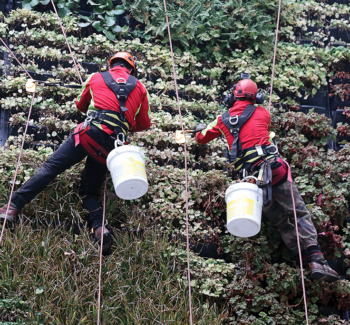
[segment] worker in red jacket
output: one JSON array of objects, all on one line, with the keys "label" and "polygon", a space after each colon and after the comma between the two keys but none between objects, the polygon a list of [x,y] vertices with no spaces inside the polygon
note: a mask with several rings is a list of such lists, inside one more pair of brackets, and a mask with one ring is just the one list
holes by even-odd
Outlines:
[{"label": "worker in red jacket", "polygon": [[[94,231],[94,241],[98,242],[103,234],[104,238],[103,253],[108,252],[111,244],[111,236],[108,230],[102,223],[102,208],[97,195],[99,189],[106,178],[106,159],[109,152],[115,147],[114,143],[118,139],[123,142],[128,132],[136,132],[148,129],[151,124],[149,115],[150,111],[148,99],[148,93],[144,85],[134,77],[136,70],[136,64],[132,55],[127,52],[118,52],[109,60],[109,71],[94,74],[84,83],[82,92],[76,100],[76,105],[79,110],[87,114],[86,120],[77,127],[72,135],[49,158],[20,189],[15,192],[12,197],[7,219],[11,223],[15,222],[18,212],[47,186],[56,176],[87,157],[81,181],[80,192],[84,209],[89,211],[88,223]],[[5,217],[8,205],[5,205],[0,211],[0,219]]]},{"label": "worker in red jacket", "polygon": [[[263,96],[254,82],[249,79],[249,75],[242,75],[245,79],[239,81],[233,88],[231,97],[233,106],[227,112],[220,116],[205,129],[196,135],[196,141],[201,144],[205,144],[223,134],[227,140],[229,161],[234,164],[236,172],[238,172],[241,180],[247,176],[253,176],[257,179],[256,184],[263,189],[263,212],[276,226],[284,242],[289,249],[297,253],[297,240],[294,222],[294,213],[290,185],[287,180],[288,166],[278,155],[278,150],[270,138],[269,131],[271,120],[270,113],[263,107],[254,105],[258,97],[258,102],[263,103]],[[339,279],[339,275],[333,270],[329,266],[318,246],[316,230],[312,222],[311,216],[294,183],[292,184],[298,223],[300,242],[302,248],[303,262],[311,268],[311,277],[331,282]]]}]

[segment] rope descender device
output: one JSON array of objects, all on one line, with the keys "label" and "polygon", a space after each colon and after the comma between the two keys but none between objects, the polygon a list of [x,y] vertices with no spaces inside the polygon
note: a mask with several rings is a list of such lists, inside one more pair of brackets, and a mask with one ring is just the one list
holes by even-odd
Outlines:
[{"label": "rope descender device", "polygon": [[207,124],[204,123],[202,124],[197,125],[195,130],[186,130],[184,131],[180,130],[176,130],[175,133],[175,139],[176,143],[181,144],[185,143],[186,141],[186,133],[196,133],[201,131],[207,128]]}]

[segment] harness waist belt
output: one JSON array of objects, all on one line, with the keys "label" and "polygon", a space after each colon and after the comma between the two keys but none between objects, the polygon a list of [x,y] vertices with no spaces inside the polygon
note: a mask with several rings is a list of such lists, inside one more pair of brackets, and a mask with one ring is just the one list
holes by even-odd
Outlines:
[{"label": "harness waist belt", "polygon": [[88,114],[88,117],[91,117],[93,122],[96,122],[102,124],[106,126],[113,131],[117,128],[121,128],[124,134],[126,135],[130,128],[130,126],[126,119],[125,123],[121,120],[120,113],[115,111],[109,110],[97,110],[99,111],[94,111],[90,114]]},{"label": "harness waist belt", "polygon": [[235,169],[239,170],[243,167],[247,169],[249,165],[253,164],[263,158],[267,158],[269,159],[278,154],[278,150],[276,146],[274,145],[262,145],[260,146],[256,146],[247,148],[242,151],[241,152],[239,156],[234,163]]}]

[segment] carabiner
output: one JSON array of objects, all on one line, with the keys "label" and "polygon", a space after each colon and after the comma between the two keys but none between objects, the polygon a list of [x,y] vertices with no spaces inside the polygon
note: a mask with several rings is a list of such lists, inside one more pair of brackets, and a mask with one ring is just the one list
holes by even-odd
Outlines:
[{"label": "carabiner", "polygon": [[271,146],[266,147],[270,149],[271,147],[276,149],[274,150],[276,151],[272,152],[269,150],[269,154],[277,154],[278,152],[278,147],[275,145],[269,145]]},{"label": "carabiner", "polygon": [[87,114],[86,114],[87,116],[83,124],[83,129],[85,129],[87,125],[89,125],[93,118],[93,116],[89,114],[94,113],[96,112],[93,110],[88,110]]},{"label": "carabiner", "polygon": [[[120,146],[124,145],[125,141],[125,135],[124,133],[120,133],[117,135],[117,139],[115,140],[115,144],[114,142],[116,149],[119,145]],[[120,138],[121,135],[121,140]]]}]

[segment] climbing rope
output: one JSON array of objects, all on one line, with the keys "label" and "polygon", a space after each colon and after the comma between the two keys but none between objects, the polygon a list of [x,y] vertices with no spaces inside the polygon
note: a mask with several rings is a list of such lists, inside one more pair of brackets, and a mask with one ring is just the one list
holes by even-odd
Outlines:
[{"label": "climbing rope", "polygon": [[278,38],[279,26],[280,16],[281,4],[281,0],[279,0],[278,14],[277,19],[276,28],[275,39],[274,52],[272,69],[271,82],[270,88],[269,105],[269,113],[271,109],[271,104],[273,88],[274,75],[275,65],[276,56],[277,50]]},{"label": "climbing rope", "polygon": [[[14,188],[16,181],[20,163],[23,149],[26,136],[33,105],[35,96],[35,92],[33,92],[31,103],[27,119],[25,130],[23,136],[21,147],[17,163],[15,174],[14,176],[7,208],[4,220],[2,227],[0,238],[0,245],[2,244],[2,240],[6,224],[8,214],[11,203]],[[11,54],[24,70],[31,79],[33,79],[28,72],[18,60],[11,50],[9,49],[1,37],[0,39],[1,41],[5,46]]]},{"label": "climbing rope", "polygon": [[51,0],[51,2],[57,17],[61,28],[66,41],[66,43],[73,61],[79,77],[80,79],[81,84],[83,84],[82,78],[78,68],[77,64],[75,60],[70,46],[63,26],[60,18],[58,14],[53,0]]},{"label": "climbing rope", "polygon": [[288,177],[287,179],[290,184],[291,193],[293,205],[294,214],[296,231],[298,248],[299,258],[300,264],[301,276],[303,292],[303,297],[305,309],[305,312],[306,324],[309,325],[308,316],[308,312],[306,296],[305,284],[304,279],[303,266],[301,250],[300,243],[298,225],[298,223],[296,211],[295,202],[293,190],[293,182],[291,174],[291,169],[288,163],[286,161],[286,163],[288,167]]},{"label": "climbing rope", "polygon": [[107,176],[106,177],[104,185],[104,190],[103,209],[102,229],[100,245],[100,253],[99,272],[99,281],[98,300],[98,314],[97,325],[101,324],[100,323],[100,316],[101,296],[101,289],[102,283],[101,285],[102,279],[102,254],[103,242],[103,238],[105,219],[105,212],[106,196]]},{"label": "climbing rope", "polygon": [[0,38],[1,41],[6,48],[9,52],[14,58],[17,62],[22,68],[29,77],[29,78],[33,79],[29,73],[23,66],[13,53],[6,44],[3,40],[4,39]]},{"label": "climbing rope", "polygon": [[[102,229],[100,245],[100,250],[99,271],[99,276],[98,281],[99,279],[98,298],[98,303],[97,310],[98,314],[97,319],[97,325],[101,324],[100,323],[100,317],[101,301],[102,269],[102,264],[103,236],[103,228]],[[60,25],[68,48],[70,52],[72,58],[77,72],[79,76],[82,85],[83,83],[82,78],[72,52],[66,35],[62,24],[54,3],[53,0],[51,0],[54,9]],[[106,178],[104,188],[104,192],[103,211],[103,215],[102,228],[103,226],[104,228],[105,218],[105,208],[106,196],[106,192],[107,176]]]},{"label": "climbing rope", "polygon": [[[193,324],[192,320],[191,287],[190,269],[189,246],[189,233],[188,210],[188,183],[187,156],[186,141],[184,144],[184,155],[185,171],[185,175],[186,207],[186,233],[187,255],[187,272],[189,291],[189,302],[190,320],[190,324]],[[163,0],[164,4],[165,14],[167,25],[171,53],[172,63],[173,74],[175,87],[175,91],[176,95],[179,114],[181,126],[183,134],[184,134],[184,127],[182,117],[180,104],[178,92],[175,67],[173,50],[172,45],[171,33],[169,23],[166,6],[166,0]]]},{"label": "climbing rope", "polygon": [[[298,249],[300,264],[301,276],[303,292],[303,297],[305,309],[306,324],[309,325],[308,316],[308,312],[305,286],[303,269],[302,258],[299,234],[297,217],[294,197],[293,190],[293,182],[291,174],[291,169],[288,163],[286,162],[288,169],[288,182],[290,182],[291,195],[292,197],[294,215],[296,232],[297,239]],[[278,37],[280,17],[281,5],[281,0],[279,0],[279,4],[278,11],[276,27],[275,39],[274,52],[272,70],[270,90],[269,103],[269,113],[271,110],[271,106],[273,87],[274,76],[276,57],[278,41]]]}]

